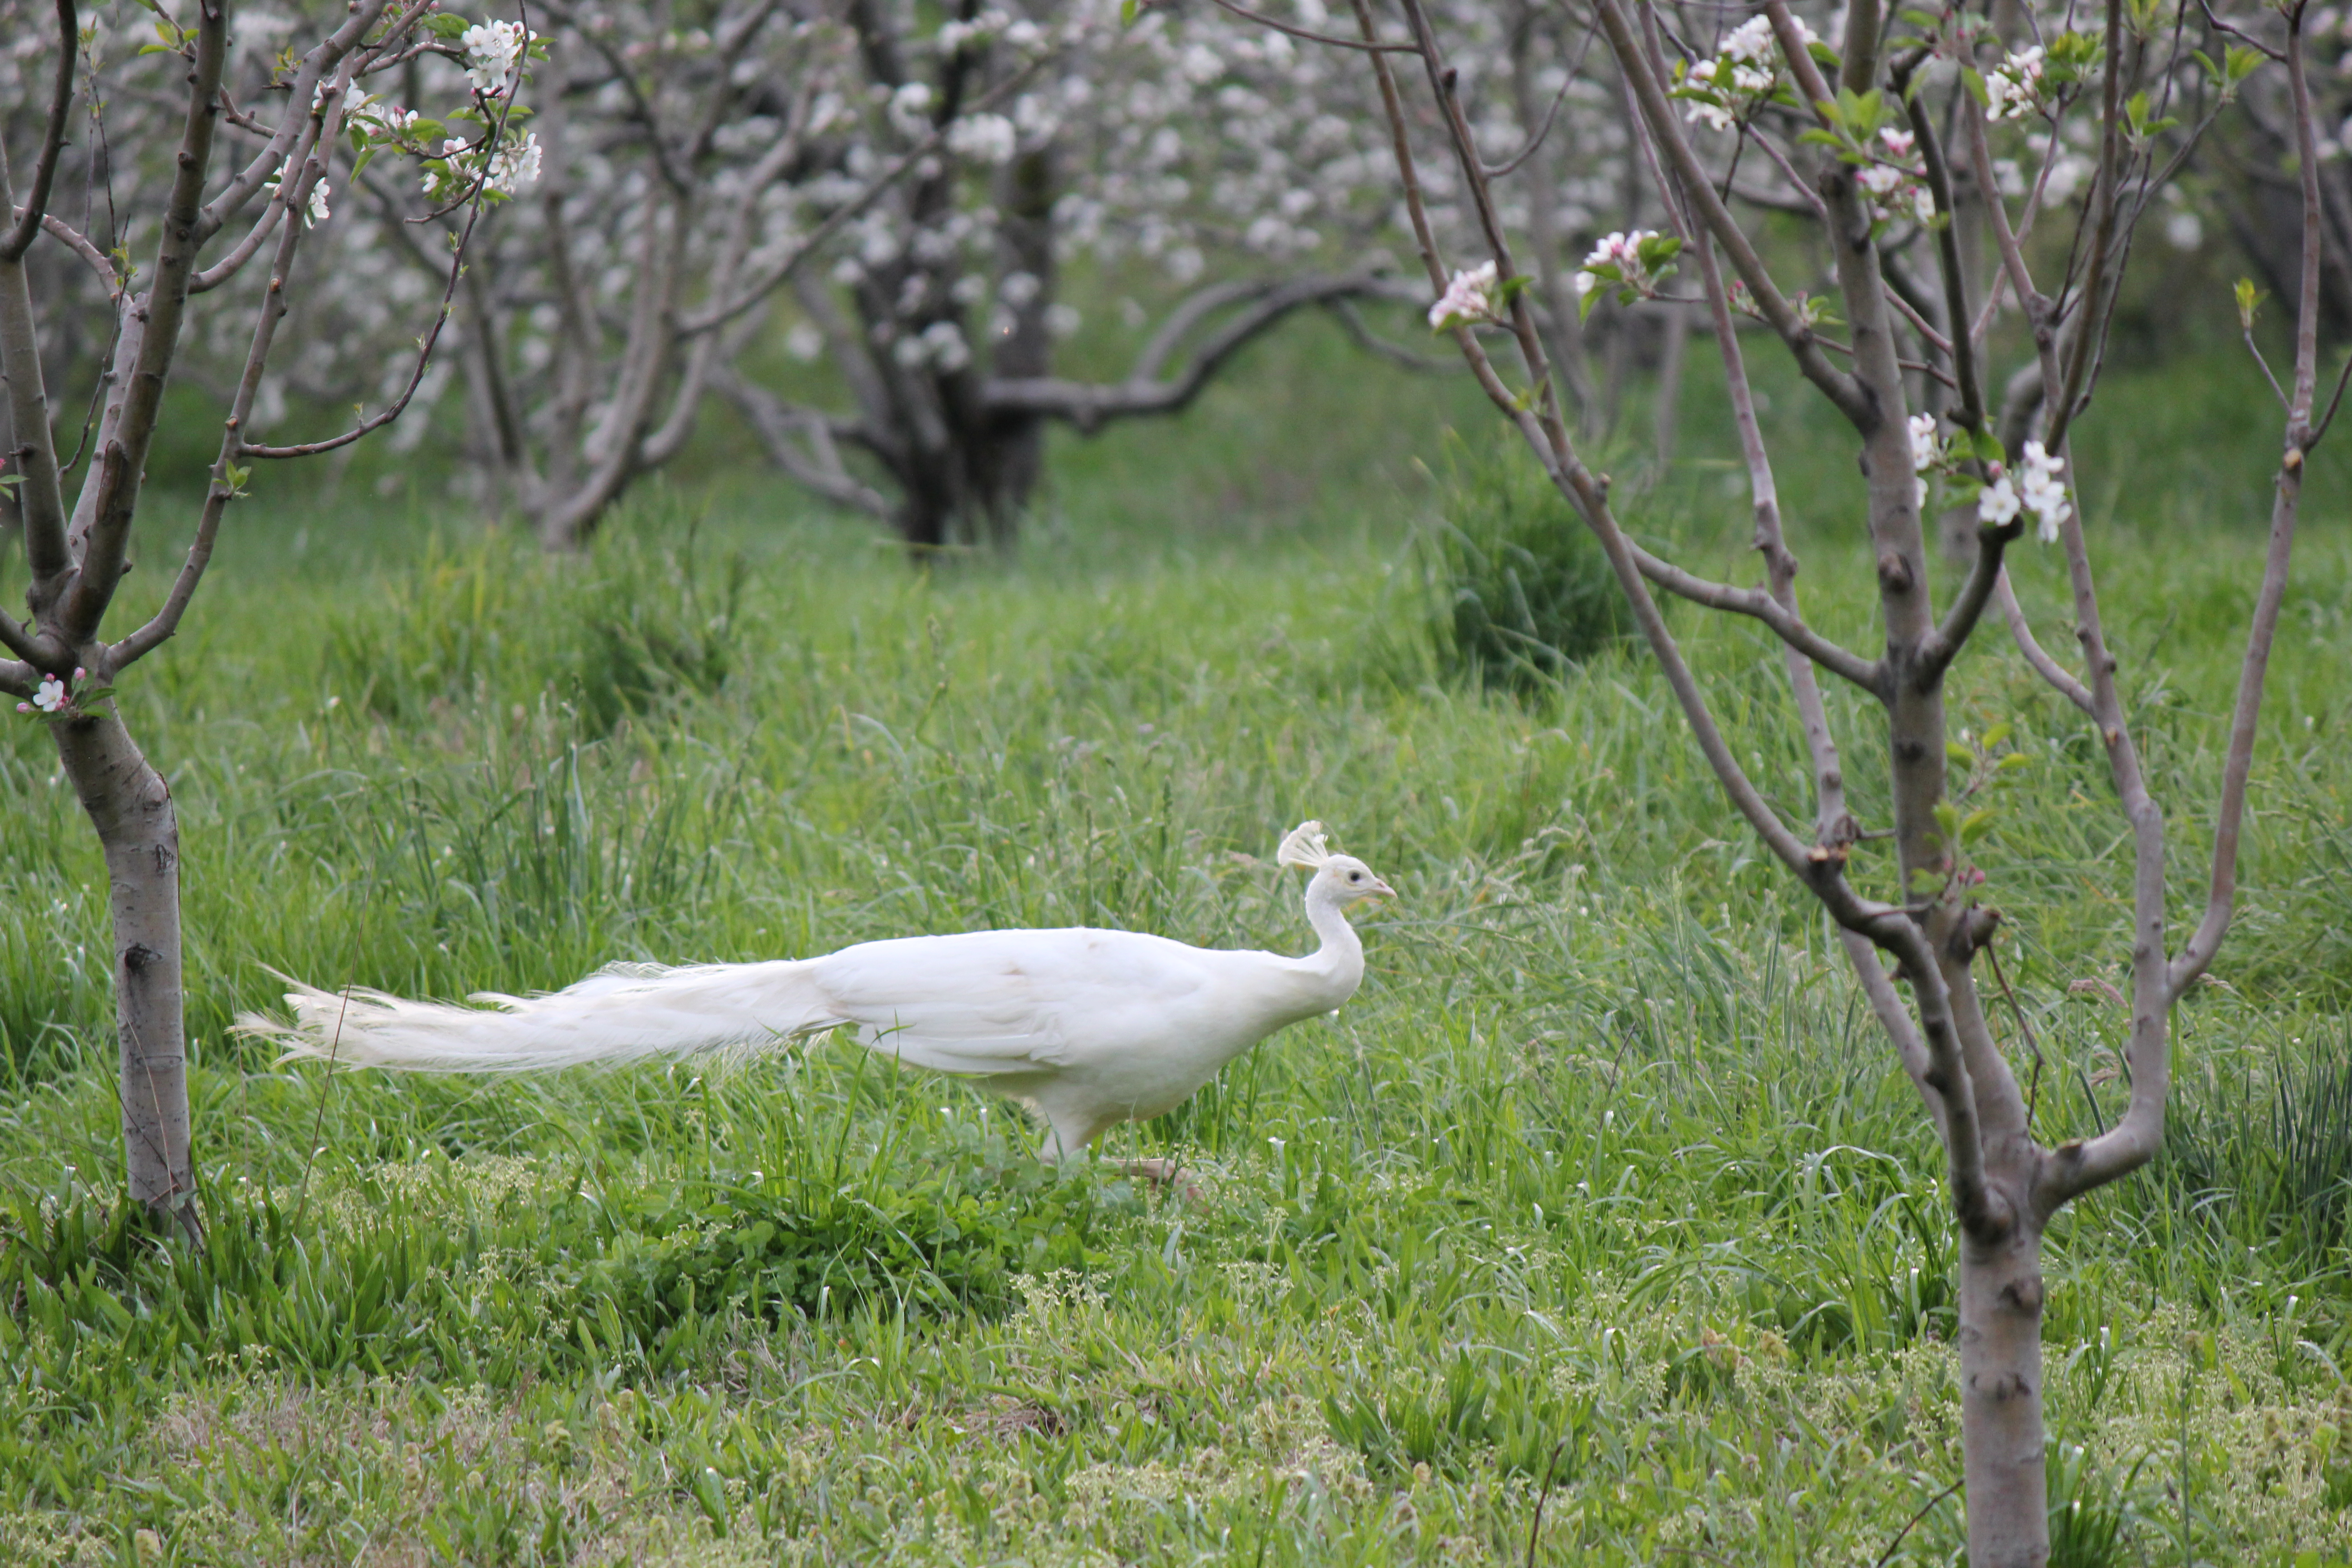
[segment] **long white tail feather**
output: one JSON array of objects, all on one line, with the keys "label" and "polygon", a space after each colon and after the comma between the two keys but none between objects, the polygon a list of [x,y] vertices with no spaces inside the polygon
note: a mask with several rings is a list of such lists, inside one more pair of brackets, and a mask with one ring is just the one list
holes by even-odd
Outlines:
[{"label": "long white tail feather", "polygon": [[803,962],[668,966],[616,963],[562,991],[527,997],[478,993],[469,1005],[407,1000],[372,989],[324,992],[282,976],[296,1021],[290,1026],[250,1012],[236,1019],[236,1032],[282,1045],[285,1058],[313,1058],[345,1065],[438,1072],[532,1072],[720,1052],[738,1058],[776,1050],[843,1022]]}]

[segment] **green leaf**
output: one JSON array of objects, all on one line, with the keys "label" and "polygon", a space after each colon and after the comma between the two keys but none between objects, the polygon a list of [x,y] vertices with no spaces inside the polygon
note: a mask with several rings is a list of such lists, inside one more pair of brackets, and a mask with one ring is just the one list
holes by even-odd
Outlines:
[{"label": "green leaf", "polygon": [[443,39],[453,40],[459,38],[473,25],[463,16],[452,14],[441,13],[426,18],[422,25],[424,29]]},{"label": "green leaf", "polygon": [[2004,774],[2030,765],[2032,760],[2029,755],[2020,752],[2012,752],[2002,757],[1994,766],[1996,774]]},{"label": "green leaf", "polygon": [[1990,806],[1972,811],[1959,825],[1960,842],[1965,845],[1974,842],[1993,822],[1996,813]]},{"label": "green leaf", "polygon": [[1961,71],[1961,79],[1967,89],[1980,108],[1990,108],[1990,100],[1982,74],[1973,67],[1966,67]]},{"label": "green leaf", "polygon": [[1972,769],[1976,762],[1976,753],[1964,744],[1956,741],[1947,741],[1947,758],[1953,765],[1965,769]]},{"label": "green leaf", "polygon": [[360,153],[353,163],[349,177],[353,181],[357,180],[376,154],[378,148],[374,146],[369,146]]},{"label": "green leaf", "polygon": [[2256,321],[2259,305],[2266,295],[2255,287],[2251,278],[2242,277],[2234,285],[2234,296],[2242,331],[2251,332]]},{"label": "green leaf", "polygon": [[1996,750],[2012,732],[2013,725],[2008,721],[2000,721],[1988,728],[1981,742],[1982,748],[1987,753]]},{"label": "green leaf", "polygon": [[1938,801],[1934,807],[1934,816],[1943,834],[1946,844],[1949,845],[1957,841],[1960,822],[1959,812],[1949,801]]},{"label": "green leaf", "polygon": [[1977,431],[1972,439],[1973,453],[1979,460],[1988,464],[2006,464],[2006,452],[2003,444],[1989,427]]}]

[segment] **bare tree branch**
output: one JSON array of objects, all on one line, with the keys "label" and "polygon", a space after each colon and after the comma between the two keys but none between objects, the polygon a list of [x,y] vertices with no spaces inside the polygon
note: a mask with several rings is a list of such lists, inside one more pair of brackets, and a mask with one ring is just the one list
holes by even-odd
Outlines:
[{"label": "bare tree branch", "polygon": [[1816,334],[1782,294],[1747,235],[1716,193],[1639,45],[1620,0],[1594,0],[1601,24],[1651,132],[1664,150],[1697,216],[1729,258],[1762,316],[1789,347],[1801,372],[1851,420],[1860,423],[1876,416],[1856,380],[1824,359]]},{"label": "bare tree branch", "polygon": [[[982,402],[991,412],[1024,414],[1061,419],[1089,434],[1116,419],[1174,412],[1190,405],[1230,357],[1296,309],[1345,299],[1401,297],[1396,280],[1378,275],[1318,275],[1279,282],[1252,283],[1218,293],[1215,305],[1232,299],[1252,299],[1252,302],[1210,337],[1175,376],[1163,380],[1143,374],[1164,362],[1165,328],[1127,380],[1114,384],[1087,384],[1055,377],[992,378],[982,384]],[[1204,290],[1187,304],[1195,303],[1213,291]]]},{"label": "bare tree branch", "polygon": [[[834,503],[886,521],[894,511],[888,500],[845,470],[834,442],[831,423],[820,411],[795,408],[726,366],[712,375],[712,389],[733,402],[773,461],[797,482]],[[806,451],[795,439],[806,442]]]},{"label": "bare tree branch", "polygon": [[2090,689],[2057,662],[2037,640],[2003,568],[1995,588],[1995,596],[2013,637],[2031,667],[2086,715],[2096,718],[2096,703]]},{"label": "bare tree branch", "polygon": [[73,81],[79,36],[78,17],[74,0],[57,0],[58,55],[42,143],[25,204],[20,210],[11,206],[14,227],[0,241],[0,262],[17,263],[27,251],[46,213],[65,134],[65,127],[73,96]]},{"label": "bare tree branch", "polygon": [[1378,40],[1355,40],[1301,28],[1242,6],[1231,0],[1213,0],[1219,7],[1243,19],[1288,36],[1351,51],[1372,53],[1417,53],[1414,44]]},{"label": "bare tree branch", "polygon": [[1767,590],[1738,587],[1697,576],[1636,546],[1629,546],[1643,577],[1692,602],[1757,619],[1808,658],[1873,695],[1883,695],[1885,677],[1882,662],[1868,659],[1819,634]]},{"label": "bare tree branch", "polygon": [[[681,318],[678,328],[681,337],[714,331],[761,303],[813,254],[848,224],[863,214],[903,176],[944,145],[948,126],[942,124],[877,172],[859,193],[837,207],[744,288],[718,304]],[[971,113],[992,107],[1022,89],[1054,55],[1051,51],[1038,56],[972,103]]]}]

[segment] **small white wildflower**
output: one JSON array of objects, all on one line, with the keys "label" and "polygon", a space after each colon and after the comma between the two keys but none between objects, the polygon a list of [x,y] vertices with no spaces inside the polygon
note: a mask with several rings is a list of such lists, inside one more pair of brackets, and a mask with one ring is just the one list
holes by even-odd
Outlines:
[{"label": "small white wildflower", "polygon": [[824,344],[821,331],[813,324],[803,321],[794,324],[785,334],[784,346],[788,354],[796,361],[803,363],[814,362],[823,353]]}]

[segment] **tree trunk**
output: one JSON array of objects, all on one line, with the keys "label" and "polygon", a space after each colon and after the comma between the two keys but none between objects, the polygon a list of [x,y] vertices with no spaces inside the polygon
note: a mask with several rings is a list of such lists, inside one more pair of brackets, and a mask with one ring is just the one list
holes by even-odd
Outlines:
[{"label": "tree trunk", "polygon": [[[990,373],[995,377],[1042,377],[1052,373],[1053,338],[1048,323],[1048,305],[1056,296],[1058,280],[1053,241],[1053,209],[1060,188],[1055,147],[1051,142],[1015,160],[1008,168],[1000,190],[1002,246],[1004,274],[1024,270],[1040,281],[1034,298],[1012,312],[1013,331],[994,346]],[[969,464],[975,502],[993,543],[1010,546],[1044,467],[1045,421],[1034,414],[982,416],[971,436],[973,449]]]},{"label": "tree trunk", "polygon": [[160,1223],[176,1224],[192,1241],[202,1241],[192,1160],[183,1008],[183,966],[178,887],[180,850],[175,811],[165,782],[142,753],[115,712],[105,711],[61,721],[51,728],[61,762],[104,847],[109,877],[121,1068],[120,1096],[131,1194]]},{"label": "tree trunk", "polygon": [[2042,1568],[2049,1557],[2042,1396],[2042,1327],[2044,1287],[2040,1268],[2041,1232],[2021,1219],[2005,1240],[1989,1247],[1964,1237],[1960,1247],[1958,1343],[1962,1394],[1963,1473],[1966,1480],[1969,1561],[1972,1568]]}]

